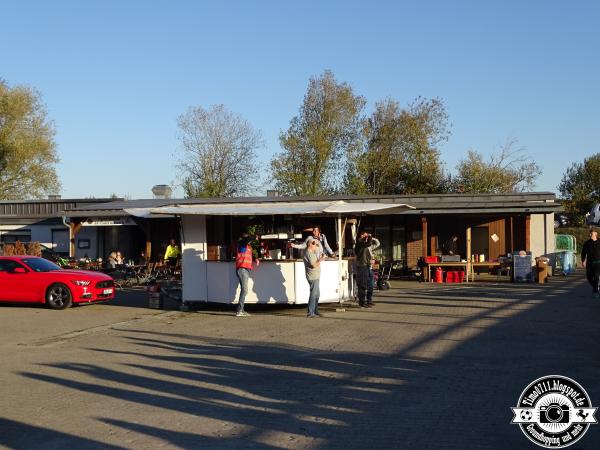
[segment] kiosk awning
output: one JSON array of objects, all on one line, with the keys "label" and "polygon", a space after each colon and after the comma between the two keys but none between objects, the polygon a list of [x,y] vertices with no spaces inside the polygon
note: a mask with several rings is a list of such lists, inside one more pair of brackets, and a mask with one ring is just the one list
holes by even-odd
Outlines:
[{"label": "kiosk awning", "polygon": [[319,215],[362,214],[375,215],[400,213],[415,208],[406,204],[390,203],[330,201],[320,201],[316,202],[276,202],[254,203],[208,204],[181,205],[165,206],[144,211],[151,214],[190,215],[217,215],[240,216],[265,215],[283,215],[304,214]]}]

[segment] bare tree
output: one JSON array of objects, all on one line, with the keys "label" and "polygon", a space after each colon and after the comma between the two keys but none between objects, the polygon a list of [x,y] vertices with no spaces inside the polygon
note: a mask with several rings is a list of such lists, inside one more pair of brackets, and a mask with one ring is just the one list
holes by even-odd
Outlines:
[{"label": "bare tree", "polygon": [[260,132],[254,130],[252,126],[238,114],[228,111],[224,105],[216,105],[207,110],[200,107],[191,107],[187,113],[178,118],[183,155],[177,166],[181,176],[181,184],[187,197],[230,197],[243,196],[253,192],[257,178],[257,171],[255,166],[256,150],[263,145]]},{"label": "bare tree", "polygon": [[473,150],[469,150],[467,157],[459,162],[457,166],[457,174],[452,182],[454,191],[473,193],[506,193],[524,191],[532,188],[537,178],[541,173],[541,169],[525,152],[524,147],[518,147],[516,138],[510,138],[500,149],[499,154],[490,156],[490,161],[486,162],[481,154]]}]

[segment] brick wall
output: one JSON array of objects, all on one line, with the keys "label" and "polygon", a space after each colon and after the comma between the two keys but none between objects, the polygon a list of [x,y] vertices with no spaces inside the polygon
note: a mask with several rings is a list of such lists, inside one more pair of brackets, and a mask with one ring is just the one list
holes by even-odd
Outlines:
[{"label": "brick wall", "polygon": [[422,253],[422,240],[420,239],[418,240],[407,240],[407,264],[409,268],[416,266],[419,258],[423,256]]}]

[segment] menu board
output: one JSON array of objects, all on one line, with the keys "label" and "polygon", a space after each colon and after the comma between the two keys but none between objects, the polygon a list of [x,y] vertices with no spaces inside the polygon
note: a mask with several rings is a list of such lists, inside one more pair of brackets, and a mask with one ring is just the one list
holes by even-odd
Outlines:
[{"label": "menu board", "polygon": [[531,255],[520,256],[518,255],[513,255],[513,281],[518,282],[533,282],[532,257]]}]

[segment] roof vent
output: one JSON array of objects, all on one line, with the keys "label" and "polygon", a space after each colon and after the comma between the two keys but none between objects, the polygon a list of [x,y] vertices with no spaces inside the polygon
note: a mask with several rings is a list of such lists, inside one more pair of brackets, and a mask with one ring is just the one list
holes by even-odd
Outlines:
[{"label": "roof vent", "polygon": [[59,194],[49,194],[48,196],[48,200],[57,200],[61,199],[61,195]]},{"label": "roof vent", "polygon": [[171,197],[172,190],[170,186],[162,184],[163,185],[157,185],[153,186],[152,191],[153,194],[155,199],[170,199]]}]

